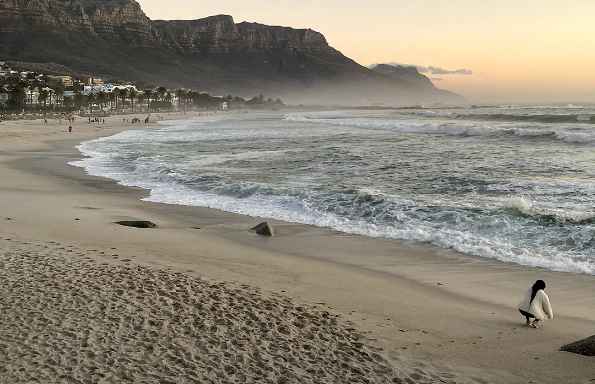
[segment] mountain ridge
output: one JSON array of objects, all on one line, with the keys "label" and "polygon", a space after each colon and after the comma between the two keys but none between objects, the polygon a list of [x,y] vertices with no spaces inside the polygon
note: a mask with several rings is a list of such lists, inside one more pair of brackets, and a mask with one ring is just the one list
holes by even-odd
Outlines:
[{"label": "mountain ridge", "polygon": [[357,63],[329,45],[324,35],[311,29],[299,29],[246,22],[236,23],[231,15],[218,15],[192,20],[152,20],[146,16],[139,3],[133,0],[0,0],[0,59],[28,62],[51,62],[66,66],[76,71],[94,73],[101,76],[176,87],[195,87],[214,93],[231,93],[247,96],[262,93],[294,102],[309,103],[331,102],[338,104],[384,103],[392,105],[423,102],[455,102],[461,100],[458,96],[425,84],[406,81],[371,70]]}]

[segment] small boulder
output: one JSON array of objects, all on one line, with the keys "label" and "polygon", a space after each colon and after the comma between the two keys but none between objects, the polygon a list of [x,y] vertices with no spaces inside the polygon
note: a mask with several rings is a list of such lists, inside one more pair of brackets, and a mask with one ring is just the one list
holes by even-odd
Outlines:
[{"label": "small boulder", "polygon": [[258,235],[270,237],[274,236],[274,230],[272,226],[267,222],[263,222],[250,229],[254,231],[258,234]]},{"label": "small boulder", "polygon": [[154,223],[149,221],[137,220],[131,220],[129,221],[119,221],[115,223],[117,224],[128,227],[141,228],[145,229],[148,228],[155,228],[158,226]]},{"label": "small boulder", "polygon": [[565,345],[561,347],[561,351],[564,351],[578,354],[586,356],[595,356],[595,335],[590,337],[570,344]]}]

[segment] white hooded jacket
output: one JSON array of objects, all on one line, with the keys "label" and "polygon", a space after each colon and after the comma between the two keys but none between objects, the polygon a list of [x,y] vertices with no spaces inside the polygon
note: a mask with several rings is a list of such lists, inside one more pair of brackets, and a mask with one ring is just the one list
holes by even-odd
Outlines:
[{"label": "white hooded jacket", "polygon": [[530,288],[522,301],[519,306],[519,309],[529,313],[535,316],[538,320],[543,320],[547,318],[552,319],[554,317],[552,308],[550,302],[549,298],[544,290],[540,290],[536,293],[535,297],[531,303],[531,299],[532,289]]}]

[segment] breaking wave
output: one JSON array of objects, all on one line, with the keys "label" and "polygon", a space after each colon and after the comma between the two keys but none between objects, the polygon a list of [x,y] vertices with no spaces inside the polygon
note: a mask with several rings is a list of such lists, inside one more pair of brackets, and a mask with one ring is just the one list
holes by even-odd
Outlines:
[{"label": "breaking wave", "polygon": [[488,124],[484,122],[453,121],[426,119],[400,119],[388,120],[353,117],[345,118],[312,114],[293,113],[285,116],[286,121],[320,124],[327,124],[339,126],[348,126],[366,129],[387,130],[400,133],[417,134],[438,134],[456,136],[514,136],[522,138],[540,138],[556,140],[576,144],[595,144],[595,128],[583,129],[574,127],[566,128],[553,128],[549,126],[515,126],[508,124]]},{"label": "breaking wave", "polygon": [[522,197],[511,198],[505,205],[505,208],[511,212],[511,214],[516,215],[534,220],[545,225],[558,225],[573,224],[578,225],[595,224],[595,213],[576,212],[572,212],[556,209],[547,209],[535,207],[531,201]]}]

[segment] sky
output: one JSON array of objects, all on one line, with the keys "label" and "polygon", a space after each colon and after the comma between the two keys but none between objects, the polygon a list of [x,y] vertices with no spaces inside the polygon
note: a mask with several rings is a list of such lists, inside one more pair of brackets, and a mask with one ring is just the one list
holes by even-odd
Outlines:
[{"label": "sky", "polygon": [[236,22],[247,21],[301,28],[311,28],[324,34],[332,46],[363,65],[378,63],[399,63],[449,70],[440,72],[460,70],[466,74],[426,73],[438,87],[454,91],[475,102],[545,103],[558,102],[595,102],[595,0],[406,0],[327,0],[323,1],[249,0],[138,0],[150,19],[194,19],[217,14],[228,14],[233,16]]}]

